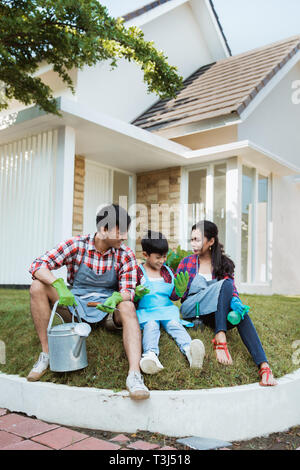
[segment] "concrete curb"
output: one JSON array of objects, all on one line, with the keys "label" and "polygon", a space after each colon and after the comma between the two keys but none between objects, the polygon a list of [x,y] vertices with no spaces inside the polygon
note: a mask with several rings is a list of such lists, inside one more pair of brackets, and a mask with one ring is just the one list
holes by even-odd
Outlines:
[{"label": "concrete curb", "polygon": [[0,373],[0,407],[17,412],[22,412],[48,422],[69,426],[129,433],[141,430],[160,433],[170,436],[182,437],[194,435],[209,438],[223,439],[229,441],[243,440],[285,430],[300,423],[300,368],[298,370],[279,379],[277,387],[261,387],[257,384],[222,388],[174,391],[152,391],[150,399],[142,401],[132,401],[125,390],[116,394],[111,390],[68,386],[42,382],[33,383],[17,376]]}]

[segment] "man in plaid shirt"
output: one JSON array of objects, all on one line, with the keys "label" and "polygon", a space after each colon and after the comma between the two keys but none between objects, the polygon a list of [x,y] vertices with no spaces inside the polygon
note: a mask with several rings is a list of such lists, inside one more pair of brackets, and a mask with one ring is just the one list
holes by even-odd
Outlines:
[{"label": "man in plaid shirt", "polygon": [[[93,326],[105,323],[109,318],[110,324],[118,328],[123,328],[123,342],[129,365],[129,371],[126,383],[131,398],[136,399],[149,398],[149,392],[143,381],[140,371],[139,363],[141,358],[141,333],[134,305],[135,288],[137,279],[137,267],[135,255],[132,250],[122,243],[127,239],[128,229],[131,221],[130,217],[124,209],[116,205],[103,207],[97,215],[97,231],[94,235],[76,236],[59,244],[54,248],[35,260],[30,267],[29,271],[32,275],[33,281],[30,291],[31,301],[31,311],[35,327],[42,346],[42,353],[27,378],[30,381],[37,381],[46,371],[49,364],[47,328],[51,312],[51,307],[58,299],[60,307],[67,311],[66,306],[71,312],[74,305],[81,309],[82,318]],[[62,278],[56,279],[52,271],[63,266],[67,266],[67,279],[73,291],[66,286]],[[96,306],[92,311],[88,306],[88,300],[96,300]],[[100,295],[105,298],[105,302],[98,300]]]}]

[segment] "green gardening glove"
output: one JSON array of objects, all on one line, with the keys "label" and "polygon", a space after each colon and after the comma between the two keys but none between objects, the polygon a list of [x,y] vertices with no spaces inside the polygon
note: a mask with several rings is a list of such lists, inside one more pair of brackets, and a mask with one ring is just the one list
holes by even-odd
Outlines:
[{"label": "green gardening glove", "polygon": [[123,297],[122,296],[119,292],[115,291],[111,296],[107,298],[105,302],[102,304],[98,304],[96,308],[107,313],[112,313],[116,308],[119,303],[123,301]]},{"label": "green gardening glove", "polygon": [[150,293],[150,290],[143,285],[138,285],[135,290],[135,293],[134,302],[137,302],[142,299],[145,295]]},{"label": "green gardening glove", "polygon": [[182,297],[184,294],[186,292],[189,280],[189,274],[186,270],[186,272],[180,272],[175,279],[174,282],[175,291],[178,297]]},{"label": "green gardening glove", "polygon": [[58,278],[51,284],[56,290],[59,296],[59,305],[68,306],[73,306],[73,305],[77,306],[74,295],[73,294],[68,288],[65,283],[63,278]]}]

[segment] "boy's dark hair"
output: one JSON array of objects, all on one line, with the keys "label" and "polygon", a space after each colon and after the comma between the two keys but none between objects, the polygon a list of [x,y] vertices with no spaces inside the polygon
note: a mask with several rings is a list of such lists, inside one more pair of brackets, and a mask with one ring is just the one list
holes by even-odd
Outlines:
[{"label": "boy's dark hair", "polygon": [[131,218],[125,209],[120,206],[115,204],[111,204],[104,207],[99,210],[96,216],[96,224],[98,232],[102,226],[106,230],[110,230],[116,227],[118,227],[121,233],[128,231],[129,226],[131,222]]},{"label": "boy's dark hair", "polygon": [[168,247],[168,242],[164,235],[162,233],[149,230],[148,229],[147,233],[141,241],[142,248],[149,256],[153,253],[157,253],[158,254],[163,255],[167,254],[169,248]]}]

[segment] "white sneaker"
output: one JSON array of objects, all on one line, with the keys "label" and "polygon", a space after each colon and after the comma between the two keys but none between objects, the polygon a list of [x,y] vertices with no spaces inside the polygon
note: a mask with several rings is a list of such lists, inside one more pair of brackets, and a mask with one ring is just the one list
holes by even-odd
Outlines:
[{"label": "white sneaker", "polygon": [[193,341],[192,339],[190,346],[185,350],[187,358],[189,362],[191,368],[197,368],[201,369],[202,368],[205,354],[205,347],[202,341],[198,339],[194,339]]},{"label": "white sneaker", "polygon": [[48,368],[49,364],[49,356],[47,353],[41,352],[43,353],[40,353],[38,361],[35,363],[27,378],[28,381],[38,381],[46,372]]},{"label": "white sneaker", "polygon": [[126,382],[126,387],[129,392],[130,399],[131,398],[137,400],[145,399],[149,398],[150,394],[149,390],[148,389],[144,384],[143,378],[140,372],[135,372],[135,371],[128,374]]},{"label": "white sneaker", "polygon": [[157,356],[153,351],[149,351],[143,355],[140,361],[140,367],[143,372],[147,374],[154,374],[160,371],[164,368],[162,364],[160,362]]}]

